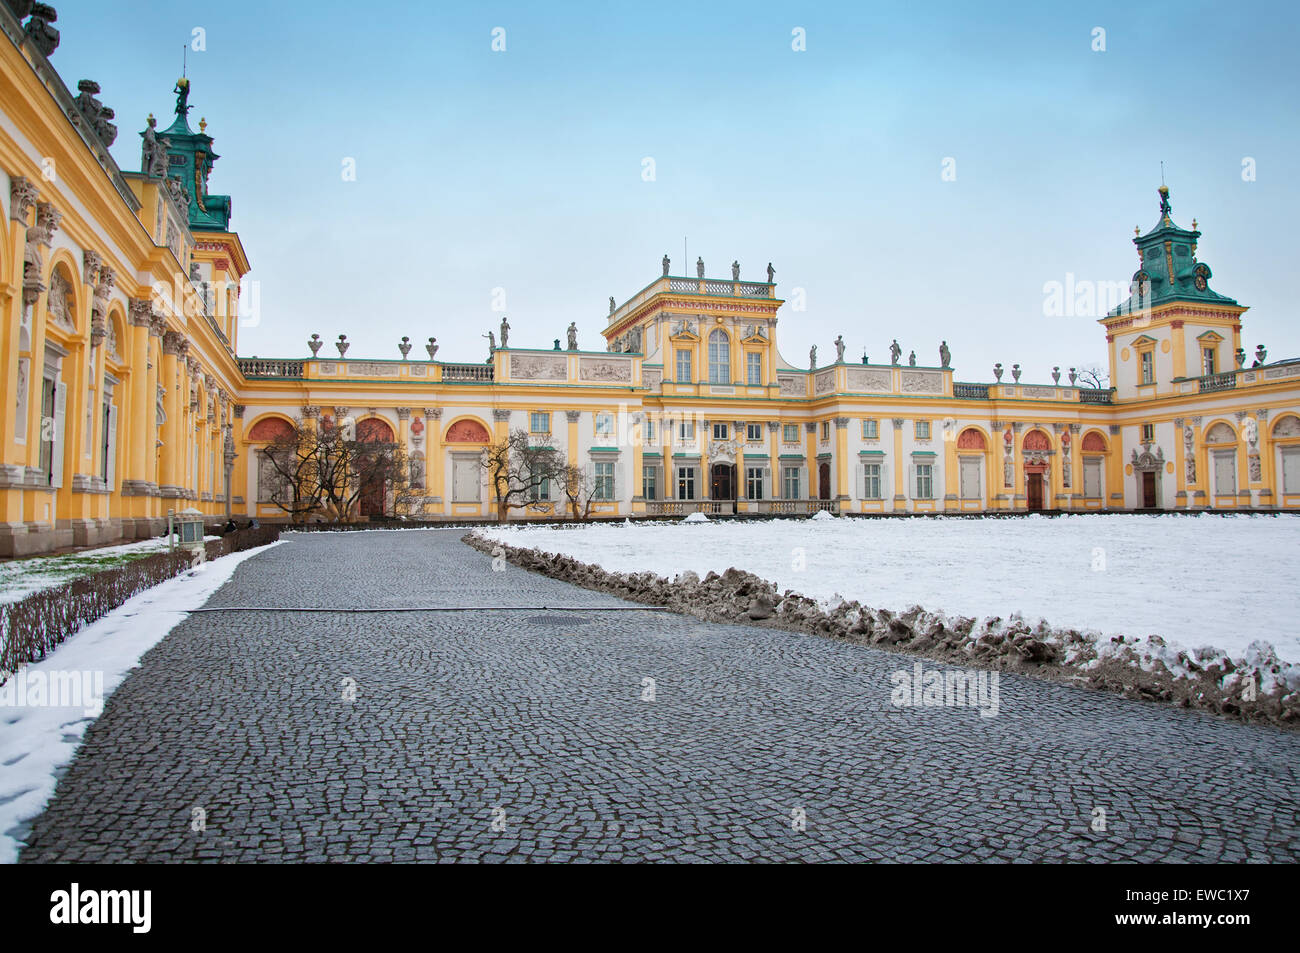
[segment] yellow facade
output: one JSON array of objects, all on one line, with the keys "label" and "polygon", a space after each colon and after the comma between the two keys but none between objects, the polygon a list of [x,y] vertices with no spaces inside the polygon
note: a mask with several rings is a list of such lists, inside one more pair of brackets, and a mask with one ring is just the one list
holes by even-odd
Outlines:
[{"label": "yellow facade", "polygon": [[[0,509],[0,556],[142,537],[160,532],[168,510],[193,506],[213,520],[282,517],[264,498],[259,452],[279,424],[313,423],[322,416],[385,428],[416,465],[400,486],[386,487],[368,514],[478,520],[495,515],[485,480],[473,477],[478,452],[513,429],[531,430],[578,465],[612,475],[613,497],[593,504],[593,515],[623,518],[704,512],[764,515],[805,514],[820,509],[862,514],[1163,509],[1300,509],[1300,359],[1234,367],[1245,308],[1234,303],[1174,302],[1101,319],[1109,351],[1111,390],[1094,390],[1073,383],[960,383],[949,366],[828,362],[796,368],[775,346],[780,301],[771,282],[662,274],[607,315],[605,352],[501,347],[486,364],[417,359],[359,360],[325,355],[271,360],[237,358],[238,284],[250,267],[237,234],[192,222],[188,200],[161,175],[120,171],[90,123],[73,123],[79,104],[0,6],[6,38],[0,45],[0,195],[5,200],[0,258]],[[553,496],[514,513],[520,518],[565,518],[564,503]]]}]

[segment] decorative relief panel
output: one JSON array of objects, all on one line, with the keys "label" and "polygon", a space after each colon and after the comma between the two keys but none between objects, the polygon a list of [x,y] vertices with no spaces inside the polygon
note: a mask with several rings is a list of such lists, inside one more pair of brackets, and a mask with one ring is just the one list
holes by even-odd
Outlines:
[{"label": "decorative relief panel", "polygon": [[1055,388],[1044,386],[1025,386],[1021,388],[1022,396],[1033,398],[1052,398],[1056,396],[1056,392]]},{"label": "decorative relief panel", "polygon": [[580,358],[579,365],[579,379],[585,381],[603,381],[623,383],[630,383],[632,379],[632,369],[630,360],[624,360],[600,358]]},{"label": "decorative relief panel", "polygon": [[832,392],[835,387],[835,370],[829,370],[815,376],[814,383],[814,394],[822,394]]},{"label": "decorative relief panel", "polygon": [[848,391],[869,392],[892,393],[892,374],[889,370],[875,369],[849,368],[847,371]]},{"label": "decorative relief panel", "polygon": [[396,372],[387,365],[375,363],[351,361],[345,364],[348,376],[396,376]]},{"label": "decorative relief panel", "polygon": [[901,392],[906,393],[924,393],[935,394],[942,393],[942,374],[937,372],[911,371],[902,371],[901,376]]},{"label": "decorative relief panel", "polygon": [[803,379],[798,377],[780,376],[778,378],[780,394],[791,396],[805,396],[805,387]]},{"label": "decorative relief panel", "polygon": [[510,375],[513,379],[526,380],[558,380],[562,381],[567,379],[567,358],[561,356],[510,354]]},{"label": "decorative relief panel", "polygon": [[660,391],[662,379],[662,371],[658,370],[647,370],[643,369],[643,386],[649,390],[656,392]]}]

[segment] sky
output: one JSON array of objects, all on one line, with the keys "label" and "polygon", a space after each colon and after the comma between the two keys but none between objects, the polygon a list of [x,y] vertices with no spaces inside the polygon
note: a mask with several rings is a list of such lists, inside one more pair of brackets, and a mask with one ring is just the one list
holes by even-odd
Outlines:
[{"label": "sky", "polygon": [[1049,313],[1050,284],[1127,283],[1138,265],[1132,229],[1156,224],[1162,160],[1177,224],[1202,229],[1197,256],[1214,271],[1210,287],[1245,304],[1244,345],[1267,344],[1270,359],[1300,356],[1293,297],[1294,224],[1300,211],[1298,5],[1190,3],[462,3],[198,3],[64,0],[57,5],[62,41],[52,60],[70,89],[83,77],[98,80],[120,130],[112,152],[123,170],[139,170],[139,133],[151,111],[169,125],[185,47],[194,126],[202,116],[220,157],[208,182],[212,193],[232,195],[233,221],[252,263],[259,308],[239,331],[240,356],[306,357],[309,334],[352,341],[348,358],[397,358],[400,337],[439,339],[439,360],[482,361],[488,333],[508,314],[512,346],[549,348],[576,321],[581,347],[600,351],[610,295],[621,303],[656,278],[665,252],[675,274],[693,274],[697,255],[721,278],[738,259],[743,279],[761,280],[772,261],[780,298],[778,348],[797,367],[815,343],[825,364],[843,333],[851,360],[887,361],[891,338],[929,365],[946,339],[959,381],[991,381],[993,363],[1022,364],[1027,382],[1047,381],[1052,368],[1106,363],[1097,308]]}]

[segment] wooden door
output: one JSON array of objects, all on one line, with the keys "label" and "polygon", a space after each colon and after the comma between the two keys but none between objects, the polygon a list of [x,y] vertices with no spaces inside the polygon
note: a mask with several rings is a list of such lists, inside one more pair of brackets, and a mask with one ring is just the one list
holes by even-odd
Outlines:
[{"label": "wooden door", "polygon": [[1030,511],[1038,511],[1043,509],[1043,479],[1040,473],[1028,473],[1026,477],[1027,507]]},{"label": "wooden door", "polygon": [[831,499],[831,487],[830,466],[828,462],[819,463],[818,472],[818,495],[820,500],[827,500]]},{"label": "wooden door", "polygon": [[1145,508],[1154,508],[1157,506],[1155,473],[1151,471],[1146,471],[1142,473],[1142,493],[1143,499],[1142,506]]}]

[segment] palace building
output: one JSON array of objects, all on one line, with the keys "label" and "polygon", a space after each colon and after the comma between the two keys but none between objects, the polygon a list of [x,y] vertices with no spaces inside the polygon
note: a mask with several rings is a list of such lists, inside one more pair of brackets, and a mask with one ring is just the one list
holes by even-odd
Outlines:
[{"label": "palace building", "polygon": [[[142,132],[140,171],[122,171],[108,152],[118,133],[96,83],[82,80],[74,97],[50,63],[59,39],[49,8],[37,3],[23,22],[0,3],[0,199],[6,231],[0,246],[0,508],[0,556],[157,535],[169,509],[195,508],[212,519],[285,518],[275,501],[278,478],[261,451],[298,427],[339,426],[402,449],[402,469],[359,494],[358,516],[457,520],[495,517],[481,451],[521,428],[583,469],[593,482],[592,516],[623,518],[709,514],[863,514],[1155,510],[1300,510],[1300,359],[1268,361],[1263,349],[1248,356],[1241,343],[1244,306],[1210,289],[1211,270],[1196,257],[1200,232],[1177,225],[1164,187],[1154,228],[1133,238],[1139,260],[1130,299],[1100,320],[1108,351],[1110,388],[1018,380],[957,382],[944,347],[938,364],[845,362],[795,367],[777,349],[777,285],[729,278],[674,276],[665,257],[659,276],[603,317],[607,351],[514,347],[505,333],[487,362],[451,363],[403,338],[396,360],[348,360],[346,339],[324,354],[315,335],[298,358],[238,358],[239,281],[251,268],[231,221],[231,198],[208,192],[216,154],[204,120],[191,125],[188,80],[177,82],[174,116],[165,129],[150,116]],[[543,487],[512,518],[565,518],[567,508],[554,487]]]}]

